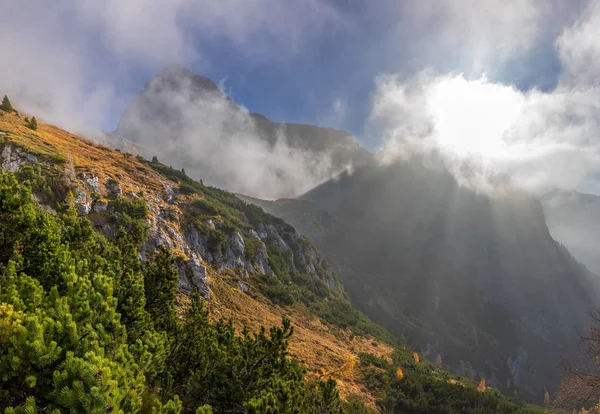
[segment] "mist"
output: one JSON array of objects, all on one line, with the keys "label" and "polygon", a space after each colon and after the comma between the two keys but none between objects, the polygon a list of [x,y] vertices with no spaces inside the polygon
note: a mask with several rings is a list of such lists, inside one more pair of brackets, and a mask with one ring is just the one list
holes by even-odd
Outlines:
[{"label": "mist", "polygon": [[183,67],[170,66],[157,75],[127,108],[116,132],[150,149],[144,154],[149,157],[157,156],[161,162],[179,168],[185,168],[187,174],[208,184],[255,197],[271,199],[297,196],[330,178],[336,173],[331,160],[331,151],[316,151],[291,146],[282,126],[277,129],[273,140],[257,127],[255,119],[246,109],[237,105],[206,78],[195,77]]}]

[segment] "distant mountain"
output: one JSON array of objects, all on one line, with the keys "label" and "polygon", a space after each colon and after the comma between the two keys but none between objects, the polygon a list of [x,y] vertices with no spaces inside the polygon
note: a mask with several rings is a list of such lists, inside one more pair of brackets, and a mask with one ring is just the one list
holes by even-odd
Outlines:
[{"label": "distant mountain", "polygon": [[276,202],[257,202],[268,211],[290,222],[316,244],[336,269],[354,304],[398,337],[421,349],[433,359],[440,355],[445,368],[470,376],[484,376],[488,382],[505,390],[517,389],[533,398],[541,398],[544,388],[553,390],[560,377],[556,362],[579,343],[576,328],[589,325],[587,313],[595,308],[597,300],[589,284],[592,275],[570,255],[566,249],[552,239],[545,222],[542,206],[537,199],[523,191],[512,188],[499,189],[496,194],[485,194],[459,185],[450,173],[439,167],[424,167],[437,163],[415,159],[384,166],[370,166],[323,184],[296,200],[280,200]]},{"label": "distant mountain", "polygon": [[[567,247],[579,261],[586,265],[592,271],[600,274],[600,197],[592,194],[584,194],[573,191],[554,190],[541,198],[550,232],[554,238]],[[600,279],[596,282],[600,289]]]},{"label": "distant mountain", "polygon": [[150,148],[148,156],[158,156],[160,160],[179,168],[185,168],[190,175],[210,183],[247,194],[270,198],[296,196],[325,181],[348,168],[372,162],[372,154],[362,148],[348,132],[308,125],[273,122],[261,114],[251,113],[237,105],[208,78],[194,74],[183,66],[171,65],[160,71],[132,101],[125,111],[117,127],[116,134]]}]

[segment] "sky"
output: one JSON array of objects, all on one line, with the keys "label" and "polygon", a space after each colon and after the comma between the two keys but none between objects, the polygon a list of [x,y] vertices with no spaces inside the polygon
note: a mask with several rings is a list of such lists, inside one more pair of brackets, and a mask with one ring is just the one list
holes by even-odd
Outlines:
[{"label": "sky", "polygon": [[396,157],[415,151],[443,150],[450,159],[468,159],[477,162],[484,178],[491,170],[510,175],[526,187],[541,191],[560,186],[599,193],[600,159],[600,94],[597,90],[600,66],[600,2],[593,0],[392,0],[368,1],[300,0],[292,2],[277,0],[53,0],[24,0],[20,2],[0,0],[0,92],[15,96],[24,107],[43,108],[45,119],[76,131],[84,126],[113,131],[125,106],[153,75],[169,63],[182,63],[195,72],[210,77],[240,105],[278,121],[309,123],[348,130],[368,149]]}]

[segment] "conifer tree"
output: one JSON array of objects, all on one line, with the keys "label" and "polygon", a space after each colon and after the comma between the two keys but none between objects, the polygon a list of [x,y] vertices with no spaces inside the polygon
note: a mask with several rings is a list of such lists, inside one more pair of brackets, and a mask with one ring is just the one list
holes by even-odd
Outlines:
[{"label": "conifer tree", "polygon": [[37,121],[35,117],[32,117],[30,121],[27,123],[27,127],[33,130],[37,130]]},{"label": "conifer tree", "polygon": [[14,110],[14,109],[9,99],[5,94],[2,101],[2,104],[0,105],[0,109],[6,112],[13,112]]},{"label": "conifer tree", "polygon": [[172,333],[175,331],[177,322],[177,314],[175,310],[175,302],[177,293],[178,281],[178,275],[173,258],[169,251],[162,246],[153,260],[147,262],[144,267],[144,285],[146,302],[145,307],[157,329],[166,331]]}]

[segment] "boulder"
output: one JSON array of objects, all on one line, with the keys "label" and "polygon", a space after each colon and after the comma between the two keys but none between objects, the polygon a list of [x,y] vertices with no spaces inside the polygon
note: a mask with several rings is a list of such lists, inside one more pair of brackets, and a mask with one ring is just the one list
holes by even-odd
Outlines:
[{"label": "boulder", "polygon": [[90,174],[86,174],[84,173],[80,175],[79,176],[79,177],[86,185],[90,190],[99,194],[101,193],[100,181],[99,180],[98,176]]},{"label": "boulder", "polygon": [[88,200],[88,197],[85,191],[78,189],[77,194],[75,200],[77,211],[79,216],[87,215],[91,211],[92,205],[91,200]]},{"label": "boulder", "polygon": [[202,265],[196,256],[192,256],[192,258],[185,262],[180,270],[179,285],[180,288],[188,292],[198,291],[204,299],[209,300],[210,298],[210,284],[206,278],[207,273],[206,268],[203,264]]},{"label": "boulder", "polygon": [[25,164],[37,162],[37,158],[33,155],[28,153],[20,148],[16,147],[16,148],[9,145],[6,145],[3,150],[0,154],[1,166],[4,170],[9,171],[15,172],[19,170]]}]

